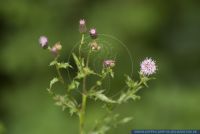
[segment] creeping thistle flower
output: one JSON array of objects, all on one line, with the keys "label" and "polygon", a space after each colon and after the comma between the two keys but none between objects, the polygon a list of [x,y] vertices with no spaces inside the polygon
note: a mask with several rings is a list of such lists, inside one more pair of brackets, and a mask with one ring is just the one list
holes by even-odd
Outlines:
[{"label": "creeping thistle flower", "polygon": [[101,47],[96,43],[98,42],[94,41],[90,44],[90,46],[93,51],[97,51],[101,49]]},{"label": "creeping thistle flower", "polygon": [[87,29],[85,20],[83,19],[82,18],[79,22],[79,29],[80,33],[86,33]]},{"label": "creeping thistle flower", "polygon": [[91,28],[89,32],[92,39],[96,39],[97,37],[97,33],[95,28],[92,28],[92,30]]},{"label": "creeping thistle flower", "polygon": [[151,75],[155,73],[157,69],[157,67],[155,63],[155,61],[150,58],[146,58],[145,60],[141,62],[140,67],[140,73],[143,75],[147,76]]},{"label": "creeping thistle flower", "polygon": [[104,67],[108,67],[107,68],[111,67],[111,68],[115,66],[115,61],[113,60],[105,60],[103,63]]},{"label": "creeping thistle flower", "polygon": [[51,49],[51,51],[55,56],[58,55],[59,52],[62,48],[62,44],[61,46],[60,42],[57,42]]},{"label": "creeping thistle flower", "polygon": [[42,48],[46,49],[48,46],[48,38],[45,36],[40,36],[39,40],[39,44],[40,44]]}]

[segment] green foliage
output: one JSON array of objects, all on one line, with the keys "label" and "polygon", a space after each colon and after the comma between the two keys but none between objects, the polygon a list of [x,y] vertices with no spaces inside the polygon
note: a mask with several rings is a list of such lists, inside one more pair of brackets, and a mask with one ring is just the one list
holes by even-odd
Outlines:
[{"label": "green foliage", "polygon": [[88,133],[91,134],[104,134],[109,133],[107,132],[113,128],[113,127],[117,127],[118,125],[125,124],[129,122],[134,118],[130,117],[125,117],[121,119],[119,118],[119,114],[109,114],[105,116],[101,121],[97,121],[92,131]]},{"label": "green foliage", "polygon": [[56,77],[54,77],[50,82],[49,88],[47,88],[48,92],[52,94],[53,93],[52,90],[52,86],[60,80]]},{"label": "green foliage", "polygon": [[68,91],[70,91],[78,88],[80,84],[81,83],[75,80],[73,80],[68,86]]},{"label": "green foliage", "polygon": [[108,67],[110,68],[106,68],[102,69],[102,77],[104,78],[108,75],[110,75],[113,79],[114,77],[114,73],[112,69],[113,68]]},{"label": "green foliage", "polygon": [[73,114],[78,112],[77,105],[76,101],[70,99],[68,95],[63,95],[65,96],[60,95],[56,95],[52,98],[55,100],[55,104],[59,106],[61,106],[63,111],[67,108],[69,108],[70,114],[73,115]]},{"label": "green foliage", "polygon": [[64,68],[65,69],[69,68],[68,67],[72,68],[72,66],[68,63],[60,62],[62,63],[60,63],[55,60],[53,61],[48,65],[50,66],[54,66],[54,65],[58,66],[58,69]]},{"label": "green foliage", "polygon": [[79,59],[76,55],[76,54],[73,53],[72,55],[76,64],[77,68],[78,68],[78,72],[76,77],[74,78],[79,79],[81,79],[89,75],[94,74],[95,76],[96,73],[88,67],[85,66],[84,59],[82,58]]},{"label": "green foliage", "polygon": [[95,91],[93,90],[88,93],[89,97],[96,99],[94,100],[99,100],[104,102],[107,103],[117,103],[117,102],[111,99],[104,94],[102,93],[106,90]]}]

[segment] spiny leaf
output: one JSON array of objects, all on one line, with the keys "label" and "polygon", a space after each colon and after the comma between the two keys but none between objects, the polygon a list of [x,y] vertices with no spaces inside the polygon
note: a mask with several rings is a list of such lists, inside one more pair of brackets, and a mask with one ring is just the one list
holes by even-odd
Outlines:
[{"label": "spiny leaf", "polygon": [[137,90],[138,89],[134,90],[129,90],[126,92],[121,94],[118,100],[118,103],[122,103],[126,102],[131,99],[135,101],[136,99],[140,99],[140,96],[139,96],[135,94]]},{"label": "spiny leaf", "polygon": [[60,80],[56,77],[54,78],[50,81],[50,88],[49,86],[50,90],[54,84]]},{"label": "spiny leaf", "polygon": [[119,122],[120,124],[124,124],[129,122],[134,119],[132,118],[134,117],[126,117],[124,118],[120,121]]},{"label": "spiny leaf", "polygon": [[133,94],[129,96],[128,96],[127,100],[130,99],[134,100],[134,101],[141,98],[139,97],[141,96],[138,96],[134,94]]},{"label": "spiny leaf", "polygon": [[60,62],[62,63],[60,63],[55,60],[53,61],[48,65],[51,66],[57,65],[59,69],[62,68],[67,69],[65,68],[71,67],[72,69],[72,66],[68,63]]},{"label": "spiny leaf", "polygon": [[101,91],[92,91],[89,93],[90,97],[94,97],[96,101],[97,100],[100,100],[104,102],[111,103],[117,103],[117,102],[109,98],[104,94],[103,95],[104,90],[99,90]]},{"label": "spiny leaf", "polygon": [[64,68],[65,69],[69,67],[72,68],[72,66],[68,63],[64,63],[60,62],[62,63],[57,63],[59,69],[60,68]]},{"label": "spiny leaf", "polygon": [[122,124],[124,124],[127,120],[127,122],[131,119],[127,119],[129,118],[122,120],[124,119],[120,120],[119,119],[119,114],[115,114],[111,113],[113,114],[109,114],[105,117],[99,122],[96,123],[93,130],[88,134],[107,134],[108,131],[113,127],[117,127],[117,125]]},{"label": "spiny leaf", "polygon": [[69,108],[70,112],[70,113],[72,116],[74,112],[75,113],[78,111],[77,106],[77,104],[73,101],[70,99],[69,98],[67,95],[62,96],[60,95],[56,95],[56,97],[55,95],[53,99],[57,102],[54,103],[58,106],[61,106],[63,111],[64,110],[67,108]]},{"label": "spiny leaf", "polygon": [[58,61],[54,60],[49,64],[49,66],[53,66],[57,64],[57,62]]},{"label": "spiny leaf", "polygon": [[133,78],[132,80],[128,75],[125,75],[126,79],[126,83],[129,88],[134,88],[136,85],[134,81],[133,82]]}]

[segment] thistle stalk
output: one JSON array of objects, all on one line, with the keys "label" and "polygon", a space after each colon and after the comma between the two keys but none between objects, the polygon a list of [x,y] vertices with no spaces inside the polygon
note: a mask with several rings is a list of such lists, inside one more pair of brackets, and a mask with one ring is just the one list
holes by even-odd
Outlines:
[{"label": "thistle stalk", "polygon": [[[82,95],[81,110],[80,108],[79,118],[79,122],[80,134],[84,134],[84,130],[85,118],[85,114],[87,102],[87,97],[86,82],[87,77],[86,75],[83,79]],[[80,57],[81,59],[81,52],[80,54],[82,43],[83,45],[84,39],[84,33],[82,36],[81,43],[79,47],[79,51]],[[86,67],[88,67],[89,62],[89,58],[91,51],[92,50],[89,50],[86,61]]]}]

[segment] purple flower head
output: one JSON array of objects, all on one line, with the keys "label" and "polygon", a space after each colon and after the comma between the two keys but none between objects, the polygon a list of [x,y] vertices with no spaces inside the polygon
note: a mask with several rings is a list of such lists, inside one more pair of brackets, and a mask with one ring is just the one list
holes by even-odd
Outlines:
[{"label": "purple flower head", "polygon": [[40,36],[39,40],[39,44],[40,44],[42,48],[47,48],[48,46],[48,38],[45,36]]},{"label": "purple flower head", "polygon": [[140,73],[143,75],[147,76],[151,75],[155,73],[157,69],[157,67],[155,63],[155,61],[150,58],[146,58],[145,60],[141,62],[140,67]]},{"label": "purple flower head", "polygon": [[87,29],[86,27],[86,23],[84,19],[81,19],[79,22],[79,29],[80,33],[86,33]]},{"label": "purple flower head", "polygon": [[58,42],[51,48],[51,51],[56,57],[62,48],[62,44],[61,46],[60,42]]},{"label": "purple flower head", "polygon": [[95,28],[92,28],[92,30],[91,28],[89,32],[92,39],[96,39],[97,37],[97,33]]},{"label": "purple flower head", "polygon": [[105,60],[103,63],[104,67],[111,67],[111,68],[115,66],[115,61],[113,60]]}]

